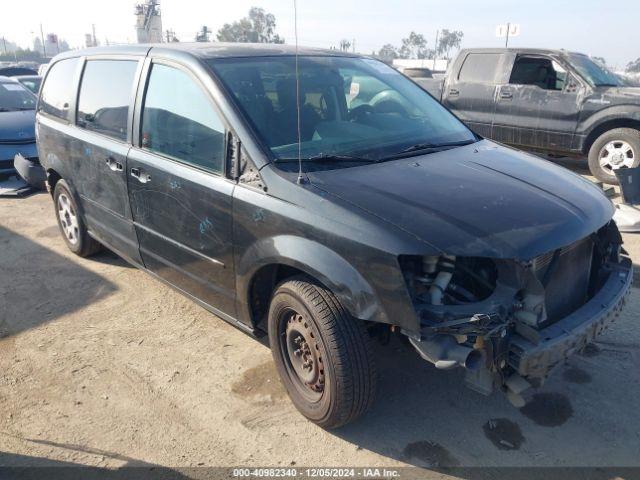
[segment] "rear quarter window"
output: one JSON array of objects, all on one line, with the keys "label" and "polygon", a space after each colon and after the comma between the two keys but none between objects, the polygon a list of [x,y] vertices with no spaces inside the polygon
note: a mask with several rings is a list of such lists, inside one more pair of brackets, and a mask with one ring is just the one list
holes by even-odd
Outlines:
[{"label": "rear quarter window", "polygon": [[70,58],[59,61],[49,68],[49,71],[41,90],[41,97],[39,107],[39,111],[64,120],[68,120],[69,107],[75,92],[74,78],[79,58]]},{"label": "rear quarter window", "polygon": [[498,76],[498,68],[501,58],[501,54],[483,53],[470,53],[465,59],[458,76],[458,80],[462,82],[487,83],[491,84],[496,83]]}]

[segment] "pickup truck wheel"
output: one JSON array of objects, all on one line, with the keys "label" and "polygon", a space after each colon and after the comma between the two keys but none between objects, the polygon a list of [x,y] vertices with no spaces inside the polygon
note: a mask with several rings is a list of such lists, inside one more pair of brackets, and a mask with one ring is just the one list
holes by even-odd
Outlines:
[{"label": "pickup truck wheel", "polygon": [[101,244],[89,236],[86,227],[85,223],[81,215],[74,197],[71,193],[70,188],[64,180],[59,180],[56,184],[54,191],[54,201],[56,216],[61,233],[69,249],[76,254],[82,257],[87,257],[97,252],[102,248]]},{"label": "pickup truck wheel", "polygon": [[269,340],[274,360],[281,379],[294,405],[305,417],[324,428],[335,428],[353,421],[368,409],[374,398],[376,379],[376,371],[370,347],[370,341],[362,323],[352,318],[330,291],[305,277],[296,277],[279,285],[271,300],[268,319]]},{"label": "pickup truck wheel", "polygon": [[629,128],[617,128],[606,132],[596,139],[590,149],[588,161],[591,173],[599,180],[605,183],[612,184],[619,184],[614,171],[622,167],[630,168],[637,167],[640,163],[640,131]]}]

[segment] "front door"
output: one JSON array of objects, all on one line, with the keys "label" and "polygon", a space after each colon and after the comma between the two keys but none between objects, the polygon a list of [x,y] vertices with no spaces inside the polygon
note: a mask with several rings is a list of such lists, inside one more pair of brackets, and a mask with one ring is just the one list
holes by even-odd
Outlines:
[{"label": "front door", "polygon": [[124,60],[89,59],[84,66],[79,93],[76,120],[77,128],[73,128],[70,140],[71,162],[74,168],[74,184],[78,191],[88,228],[99,239],[128,259],[140,263],[139,250],[128,201],[126,173],[126,160],[129,149],[130,129],[133,99],[142,62],[136,59]]},{"label": "front door", "polygon": [[140,110],[140,144],[130,151],[127,163],[127,177],[133,218],[140,245],[140,252],[146,268],[180,289],[224,314],[235,317],[235,290],[232,239],[232,196],[234,184],[224,176],[226,153],[224,124],[212,100],[194,76],[180,66],[155,62],[150,64],[146,89]]},{"label": "front door", "polygon": [[493,131],[493,138],[498,141],[513,145],[561,152],[570,150],[580,110],[578,83],[566,69],[555,60],[545,56],[518,55],[515,60],[508,84],[501,85],[498,89]]},{"label": "front door", "polygon": [[491,138],[492,134],[492,124],[495,107],[495,93],[496,87],[499,82],[505,55],[497,53],[469,53],[464,59],[457,76],[452,75],[443,87],[442,98],[442,103],[453,111],[467,126],[480,135]]}]

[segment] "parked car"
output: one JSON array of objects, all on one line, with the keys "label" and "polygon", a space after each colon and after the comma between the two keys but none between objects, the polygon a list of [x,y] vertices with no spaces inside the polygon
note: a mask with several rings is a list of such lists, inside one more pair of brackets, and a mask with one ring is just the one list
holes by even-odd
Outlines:
[{"label": "parked car", "polygon": [[17,80],[33,93],[37,96],[38,95],[42,80],[42,77],[35,75],[19,75],[19,76],[12,77]]},{"label": "parked car", "polygon": [[8,76],[10,77],[20,75],[36,75],[37,73],[35,70],[17,65],[12,65],[0,68],[0,76]]},{"label": "parked car", "polygon": [[422,67],[402,67],[397,69],[399,71],[419,85],[420,85],[427,89],[431,90],[434,83],[434,77],[432,72],[430,69]]},{"label": "parked car", "polygon": [[421,67],[404,67],[406,68],[397,69],[410,78],[414,79],[421,78],[434,78],[431,70],[427,68]]},{"label": "parked car", "polygon": [[38,149],[47,173],[60,229],[70,250],[83,257],[105,246],[237,327],[254,335],[268,334],[275,364],[290,398],[301,413],[323,427],[337,427],[358,418],[372,403],[376,382],[376,359],[370,348],[371,337],[386,338],[393,332],[409,340],[419,355],[439,368],[464,367],[468,385],[486,395],[496,388],[504,390],[515,404],[522,405],[524,389],[542,383],[553,367],[594,339],[619,314],[631,285],[632,266],[612,217],[614,207],[596,186],[563,168],[480,138],[408,78],[379,61],[346,53],[301,48],[298,58],[290,45],[213,44],[111,47],[64,53],[53,60],[43,83],[37,115]]},{"label": "parked car", "polygon": [[37,161],[37,154],[34,124],[37,98],[21,84],[14,79],[0,76],[0,177],[4,178],[15,173],[14,162],[14,157],[18,154],[33,161]]},{"label": "parked car", "polygon": [[477,133],[493,140],[520,148],[567,156],[587,156],[590,171],[598,180],[617,185],[614,169],[640,166],[640,90],[626,86],[620,77],[585,55],[559,50],[511,49],[465,49],[460,52],[443,81],[432,80],[420,83]]}]

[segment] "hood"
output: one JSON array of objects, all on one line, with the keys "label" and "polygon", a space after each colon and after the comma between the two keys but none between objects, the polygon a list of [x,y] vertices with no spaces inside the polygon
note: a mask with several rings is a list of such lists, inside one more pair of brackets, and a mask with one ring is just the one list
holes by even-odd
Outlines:
[{"label": "hood", "polygon": [[611,219],[614,211],[613,205],[595,185],[576,174],[539,158],[485,141],[470,145],[431,154],[351,168],[309,173],[309,179],[315,186],[358,207],[415,236],[439,250],[454,255],[528,259],[574,242],[596,231]]},{"label": "hood", "polygon": [[20,142],[24,142],[30,140],[35,142],[35,110],[29,110],[27,111],[22,111],[0,112],[0,142],[4,143],[13,141]]},{"label": "hood", "polygon": [[625,96],[637,99],[640,101],[640,87],[634,87],[628,86],[626,87],[599,87],[604,89],[608,94],[612,95],[616,95]]},{"label": "hood", "polygon": [[623,103],[640,104],[640,87],[596,87],[593,91],[592,97],[599,97],[611,101],[614,103]]}]

